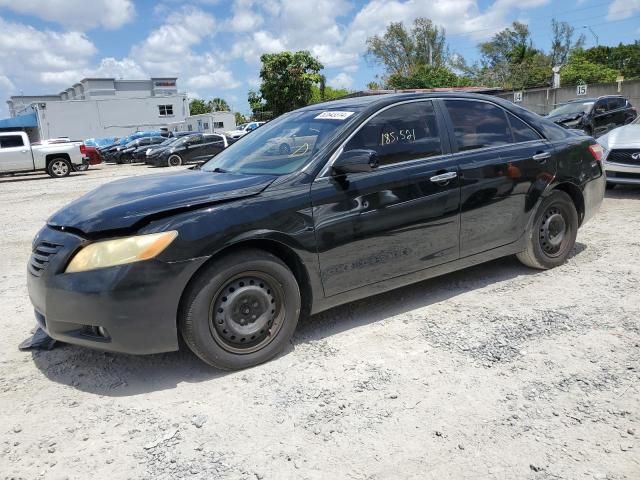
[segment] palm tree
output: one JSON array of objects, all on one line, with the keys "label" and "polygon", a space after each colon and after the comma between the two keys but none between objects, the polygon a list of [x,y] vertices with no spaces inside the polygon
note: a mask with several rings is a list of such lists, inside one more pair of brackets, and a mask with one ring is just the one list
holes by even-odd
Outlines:
[{"label": "palm tree", "polygon": [[228,104],[224,99],[217,97],[209,101],[208,104],[209,107],[211,112],[222,111],[230,111],[230,108]]}]

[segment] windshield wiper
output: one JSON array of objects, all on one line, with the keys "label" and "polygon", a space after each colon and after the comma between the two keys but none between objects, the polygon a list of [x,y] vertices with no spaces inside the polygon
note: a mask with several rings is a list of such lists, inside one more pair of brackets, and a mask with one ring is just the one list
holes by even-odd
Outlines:
[{"label": "windshield wiper", "polygon": [[223,169],[219,167],[217,167],[212,170],[211,171],[215,173],[229,173],[228,170]]}]

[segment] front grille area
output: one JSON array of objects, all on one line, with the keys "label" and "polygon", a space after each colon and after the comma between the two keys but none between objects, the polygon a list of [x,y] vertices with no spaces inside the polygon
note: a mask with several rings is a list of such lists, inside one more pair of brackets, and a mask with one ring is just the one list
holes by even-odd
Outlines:
[{"label": "front grille area", "polygon": [[48,242],[41,242],[34,249],[30,258],[28,266],[29,272],[35,276],[41,276],[43,272],[47,267],[51,259],[59,250],[63,246]]},{"label": "front grille area", "polygon": [[[607,161],[614,163],[635,166],[640,166],[640,148],[635,149],[617,149],[611,150],[607,158]],[[637,158],[631,158],[636,154]]]}]

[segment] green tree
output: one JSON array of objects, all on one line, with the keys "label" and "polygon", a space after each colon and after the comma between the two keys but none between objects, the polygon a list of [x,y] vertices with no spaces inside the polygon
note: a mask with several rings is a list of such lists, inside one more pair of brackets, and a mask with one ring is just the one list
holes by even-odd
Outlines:
[{"label": "green tree", "polygon": [[197,115],[210,112],[210,111],[207,105],[203,100],[199,99],[192,99],[189,104],[190,115]]},{"label": "green tree", "polygon": [[490,41],[481,43],[479,47],[482,57],[475,76],[482,83],[488,86],[498,86],[508,89],[520,89],[548,83],[551,76],[551,69],[549,57],[542,52],[534,48],[528,26],[519,22],[513,22],[512,26],[508,27],[494,35]]},{"label": "green tree", "polygon": [[375,35],[367,39],[367,56],[385,68],[387,76],[395,75],[405,77],[411,76],[416,68],[422,65],[429,65],[437,67],[442,67],[447,63],[448,53],[445,30],[433,24],[432,20],[425,18],[416,18],[411,29],[407,29],[402,22],[390,24],[382,36]]},{"label": "green tree", "polygon": [[241,113],[240,112],[236,112],[234,113],[235,117],[235,121],[236,125],[239,125],[247,122],[247,120],[245,116]]},{"label": "green tree", "polygon": [[611,69],[615,69],[628,80],[640,78],[640,40],[636,40],[634,43],[626,44],[621,43],[617,46],[613,47],[605,46],[598,46],[584,50],[584,58],[591,63],[603,65]]},{"label": "green tree", "polygon": [[549,55],[551,66],[555,66],[564,65],[567,61],[570,55],[574,50],[582,48],[586,39],[582,33],[574,42],[575,29],[567,22],[559,22],[552,18],[551,24],[552,30],[552,35],[551,50]]},{"label": "green tree", "polygon": [[390,76],[387,82],[388,87],[394,89],[428,88],[447,87],[454,87],[467,86],[472,84],[471,79],[459,76],[445,66],[437,67],[432,67],[428,65],[421,65],[413,69],[412,73],[408,76],[396,74]]},{"label": "green tree", "polygon": [[230,108],[228,104],[224,99],[217,97],[207,102],[207,106],[209,107],[209,111],[213,112],[222,111],[230,111]]},{"label": "green tree", "polygon": [[321,87],[313,84],[312,89],[312,95],[311,99],[309,103],[312,104],[328,101],[343,97],[349,94],[349,90],[345,89],[337,89],[329,86],[325,86],[323,91]]},{"label": "green tree", "polygon": [[584,50],[578,50],[571,55],[567,64],[560,71],[562,85],[575,85],[581,83],[602,83],[615,81],[619,74],[619,70],[614,69],[600,63],[596,63],[589,60],[589,56]]},{"label": "green tree", "polygon": [[260,91],[260,97],[266,104],[266,110],[271,111],[274,116],[308,105],[312,96],[312,86],[317,85],[321,82],[320,72],[323,68],[322,64],[307,51],[290,52],[286,51],[281,53],[265,54],[261,56],[262,67],[260,73],[261,82]]},{"label": "green tree", "polygon": [[252,119],[262,119],[265,109],[265,103],[259,93],[251,89],[248,93],[248,101],[250,108],[252,112]]}]

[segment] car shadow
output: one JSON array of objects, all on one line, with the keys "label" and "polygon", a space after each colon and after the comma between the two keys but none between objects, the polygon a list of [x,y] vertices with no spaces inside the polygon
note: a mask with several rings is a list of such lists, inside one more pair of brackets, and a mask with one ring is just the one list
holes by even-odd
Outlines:
[{"label": "car shadow", "polygon": [[[48,180],[60,180],[57,178],[53,178],[47,174],[42,172],[33,172],[35,173],[19,174],[9,174],[0,176],[0,184],[5,183],[14,183],[27,181]],[[70,172],[69,177],[83,176],[87,174],[86,172]]]},{"label": "car shadow", "polygon": [[[113,397],[133,396],[173,388],[183,382],[194,383],[214,380],[230,373],[207,366],[182,344],[179,352],[141,356],[104,352],[71,345],[63,345],[50,351],[31,351],[34,364],[48,379],[92,394]],[[514,256],[499,259],[334,308],[301,320],[290,345],[280,356],[289,355],[297,345],[326,338],[354,328],[382,321],[387,318],[449,299],[469,291],[522,276],[535,275],[538,271],[522,266]],[[587,248],[584,244],[577,243],[571,256],[578,255]]]}]

